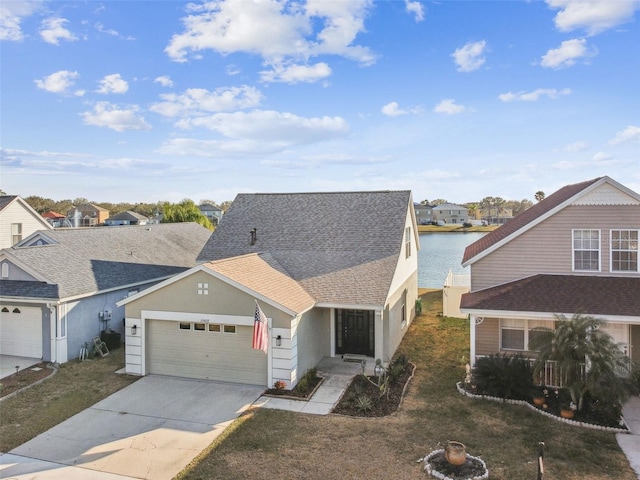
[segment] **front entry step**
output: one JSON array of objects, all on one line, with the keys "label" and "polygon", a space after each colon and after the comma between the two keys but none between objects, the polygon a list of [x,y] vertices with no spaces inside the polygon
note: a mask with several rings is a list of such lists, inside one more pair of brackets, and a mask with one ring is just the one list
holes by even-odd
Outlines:
[{"label": "front entry step", "polygon": [[365,355],[353,354],[348,354],[348,353],[342,355],[343,361],[348,362],[360,363],[364,361],[366,362],[367,357]]}]

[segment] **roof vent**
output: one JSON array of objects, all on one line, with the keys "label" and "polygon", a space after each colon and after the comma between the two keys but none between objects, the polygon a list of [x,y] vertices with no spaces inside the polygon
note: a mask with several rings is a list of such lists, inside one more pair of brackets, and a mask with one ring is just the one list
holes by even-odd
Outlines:
[{"label": "roof vent", "polygon": [[250,232],[251,236],[250,245],[255,245],[255,244],[257,240],[257,228],[254,227]]}]

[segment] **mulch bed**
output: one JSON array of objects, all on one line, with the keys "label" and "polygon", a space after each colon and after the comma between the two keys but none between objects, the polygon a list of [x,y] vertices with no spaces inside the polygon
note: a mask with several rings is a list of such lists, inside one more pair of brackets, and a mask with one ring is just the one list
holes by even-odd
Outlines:
[{"label": "mulch bed", "polygon": [[40,363],[29,368],[13,374],[4,378],[0,379],[0,383],[2,387],[0,391],[0,398],[4,397],[14,392],[32,384],[42,379],[47,377],[53,373],[53,369],[47,368],[47,363]]},{"label": "mulch bed", "polygon": [[317,386],[325,379],[316,375],[304,376],[308,380],[301,382],[292,389],[287,389],[269,388],[263,393],[266,395],[287,397],[291,397],[297,399],[309,399],[315,391]]},{"label": "mulch bed", "polygon": [[[377,385],[378,380],[376,376],[370,376],[366,378],[362,375],[357,375],[349,385],[338,403],[331,412],[333,413],[357,417],[384,417],[396,412],[401,404],[405,387],[413,376],[415,365],[411,363],[407,363],[404,370],[396,382],[388,387],[389,391],[381,396],[380,391]],[[364,395],[371,400],[371,409],[363,409],[359,407],[358,398]]]}]

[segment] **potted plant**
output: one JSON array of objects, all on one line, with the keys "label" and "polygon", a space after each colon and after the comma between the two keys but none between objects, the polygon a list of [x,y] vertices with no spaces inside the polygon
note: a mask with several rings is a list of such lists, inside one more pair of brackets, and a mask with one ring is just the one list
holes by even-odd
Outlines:
[{"label": "potted plant", "polygon": [[445,447],[445,457],[448,462],[452,465],[458,466],[464,464],[466,460],[466,450],[465,445],[459,442],[455,441],[448,441]]},{"label": "potted plant", "polygon": [[533,402],[535,406],[542,407],[546,402],[546,398],[548,394],[548,391],[545,387],[541,390],[537,388],[533,390]]},{"label": "potted plant", "polygon": [[561,406],[560,415],[562,418],[571,419],[574,417],[575,412],[576,408],[576,404],[572,401],[568,402],[564,402]]}]

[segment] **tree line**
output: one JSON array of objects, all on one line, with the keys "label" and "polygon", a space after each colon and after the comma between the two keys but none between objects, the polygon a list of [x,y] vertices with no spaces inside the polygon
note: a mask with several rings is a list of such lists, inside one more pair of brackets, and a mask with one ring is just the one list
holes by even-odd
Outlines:
[{"label": "tree line", "polygon": [[113,216],[127,211],[131,211],[149,218],[162,215],[161,223],[192,222],[196,222],[211,230],[214,228],[209,219],[200,212],[198,205],[207,203],[226,211],[231,204],[231,200],[219,203],[206,199],[200,200],[200,204],[196,204],[190,199],[184,199],[176,204],[166,201],[161,201],[154,203],[132,203],[122,202],[118,203],[90,201],[81,197],[73,199],[55,200],[34,195],[23,198],[34,210],[40,214],[51,211],[66,215],[68,211],[79,205],[90,204],[109,210],[109,215]]}]

